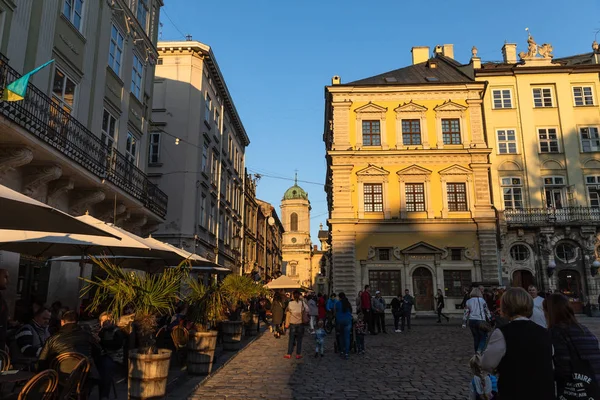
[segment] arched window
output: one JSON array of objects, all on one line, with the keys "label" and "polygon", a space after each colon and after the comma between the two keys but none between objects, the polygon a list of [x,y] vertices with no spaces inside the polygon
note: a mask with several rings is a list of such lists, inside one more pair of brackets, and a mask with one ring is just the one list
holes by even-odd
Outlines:
[{"label": "arched window", "polygon": [[290,217],[290,230],[293,231],[298,231],[298,216],[296,213],[292,213]]}]

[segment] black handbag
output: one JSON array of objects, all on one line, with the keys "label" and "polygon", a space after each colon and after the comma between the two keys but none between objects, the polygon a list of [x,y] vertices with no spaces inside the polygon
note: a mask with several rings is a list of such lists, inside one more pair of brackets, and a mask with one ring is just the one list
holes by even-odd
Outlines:
[{"label": "black handbag", "polygon": [[566,342],[569,353],[569,362],[571,369],[571,376],[566,380],[557,381],[557,398],[561,400],[577,400],[600,399],[600,388],[595,378],[594,372],[589,361],[582,358],[568,335],[561,333],[562,338]]}]

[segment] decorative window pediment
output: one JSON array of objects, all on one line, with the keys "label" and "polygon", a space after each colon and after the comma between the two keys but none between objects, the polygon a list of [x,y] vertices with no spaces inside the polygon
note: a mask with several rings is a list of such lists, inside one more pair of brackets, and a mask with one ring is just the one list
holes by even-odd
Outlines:
[{"label": "decorative window pediment", "polygon": [[381,113],[385,114],[387,111],[387,107],[383,107],[378,105],[371,102],[369,102],[369,103],[358,108],[354,110],[356,114],[369,113],[376,113],[381,114]]},{"label": "decorative window pediment", "polygon": [[388,176],[390,172],[382,168],[374,166],[375,165],[369,165],[368,167],[361,170],[356,173],[356,174],[359,178],[370,177],[386,177]]},{"label": "decorative window pediment", "polygon": [[411,100],[409,103],[404,103],[393,110],[397,113],[424,113],[429,109],[426,107],[415,103]]},{"label": "decorative window pediment", "polygon": [[444,253],[444,250],[432,245],[425,242],[418,242],[406,248],[401,251],[402,254],[427,254],[431,255],[440,254],[440,255]]},{"label": "decorative window pediment", "polygon": [[441,175],[470,175],[473,173],[470,169],[463,167],[459,165],[454,165],[439,171],[440,176]]},{"label": "decorative window pediment", "polygon": [[397,172],[398,177],[399,176],[416,175],[423,176],[427,176],[431,175],[432,171],[417,165],[412,165]]},{"label": "decorative window pediment", "polygon": [[467,107],[448,100],[442,104],[435,107],[434,110],[436,112],[463,112],[467,110]]}]

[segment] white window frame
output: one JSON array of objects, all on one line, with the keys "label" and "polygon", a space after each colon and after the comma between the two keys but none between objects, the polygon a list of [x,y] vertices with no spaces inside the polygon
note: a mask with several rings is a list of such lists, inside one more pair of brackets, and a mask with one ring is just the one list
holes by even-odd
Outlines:
[{"label": "white window frame", "polygon": [[207,173],[207,170],[210,163],[209,156],[209,144],[205,142],[204,142],[202,150],[202,165],[201,163],[202,168],[202,172]]},{"label": "white window frame", "polygon": [[[103,113],[103,117],[101,129],[101,139],[102,143],[111,148],[116,148],[116,142],[118,139],[118,121],[119,119],[114,116],[111,112],[104,108]],[[111,120],[113,123],[113,127],[114,129],[112,133],[110,132]],[[105,116],[108,116],[107,121],[107,127],[104,126]]]},{"label": "white window frame", "polygon": [[[549,86],[541,86],[537,87],[532,87],[532,96],[533,104],[534,108],[550,108],[555,107],[555,102],[554,97],[553,88]],[[540,96],[539,99],[541,101],[541,105],[536,105],[536,91],[539,91]],[[544,94],[547,89],[549,92],[549,97]],[[550,100],[550,105],[546,104],[548,99]]]},{"label": "white window frame", "polygon": [[208,123],[210,124],[211,122],[212,102],[212,99],[208,92],[209,91],[206,91],[205,96],[205,105],[204,120]]},{"label": "white window frame", "polygon": [[[458,215],[462,214],[469,213],[471,218],[474,218],[475,209],[474,208],[475,203],[474,192],[472,185],[473,179],[472,171],[461,168],[461,172],[457,166],[448,171],[440,171],[440,178],[442,185],[442,199],[443,203],[442,214],[442,218],[447,218],[451,215],[458,214]],[[449,211],[448,204],[448,199],[447,184],[450,183],[464,183],[466,189],[467,211]]]},{"label": "white window frame", "polygon": [[[108,64],[115,73],[120,77],[122,70],[122,61],[124,49],[124,36],[116,24],[113,23],[111,27],[111,32],[109,50],[109,55]],[[116,31],[116,38],[112,36]],[[117,54],[113,54],[114,50]],[[113,61],[111,64],[111,57]],[[119,42],[122,44],[119,46]]]},{"label": "white window frame", "polygon": [[[572,87],[573,103],[575,107],[582,107],[591,106],[595,105],[595,98],[593,89],[593,85],[578,85]],[[582,92],[578,95],[574,94],[578,88]],[[585,89],[589,89],[589,95],[585,95]],[[578,102],[578,97],[581,104],[577,104]],[[592,100],[590,101],[587,100]]]},{"label": "white window frame", "polygon": [[[560,133],[558,127],[537,127],[536,130],[538,142],[539,150],[539,154],[560,154],[561,152]],[[551,149],[550,143],[556,141],[557,147],[557,151],[542,151],[542,143],[546,143],[549,150]],[[550,139],[550,134],[549,130],[555,129],[556,139]],[[541,130],[546,130],[545,135],[548,137],[545,139],[540,139]]]},{"label": "white window frame", "polygon": [[199,224],[202,228],[206,228],[207,217],[206,212],[207,212],[206,205],[207,198],[205,194],[201,196],[200,207]]},{"label": "white window frame", "polygon": [[[504,210],[509,209],[525,209],[524,188],[523,181],[522,177],[516,176],[504,176],[500,178],[500,183],[502,195],[502,202]],[[521,206],[516,208],[515,203],[515,191],[517,188],[520,192],[521,200]],[[507,207],[505,196],[506,195],[505,190],[510,190],[510,198],[511,206]],[[514,181],[518,179],[518,183]]]},{"label": "white window frame", "polygon": [[[600,152],[600,126],[579,126],[577,127],[579,139],[581,147],[581,152],[586,153]],[[584,133],[589,137],[584,140],[583,136]],[[588,150],[584,144],[586,142]],[[587,129],[587,133],[583,131]]]},{"label": "white window frame", "polygon": [[[355,145],[357,149],[364,148],[376,149],[379,148],[386,151],[389,147],[387,140],[386,117],[387,108],[371,103],[370,103],[355,110],[356,116],[356,143]],[[362,122],[365,121],[379,121],[380,131],[380,145],[363,145],[363,129]]]},{"label": "white window frame", "polygon": [[[445,103],[434,108],[436,115],[437,145],[437,149],[443,149],[446,145],[449,148],[456,148],[460,146],[463,148],[470,148],[470,142],[468,133],[469,131],[466,125],[466,113],[467,107],[450,102],[451,103]],[[459,119],[460,133],[460,137],[461,143],[459,144],[445,145],[443,141],[442,120],[446,119]]]},{"label": "white window frame", "polygon": [[141,58],[135,53],[133,53],[132,75],[131,82],[131,91],[138,100],[142,101],[143,88],[144,74],[144,66]]},{"label": "white window frame", "polygon": [[215,203],[211,201],[210,206],[210,208],[208,214],[208,229],[211,234],[214,235],[216,230],[215,215],[216,210]]},{"label": "white window frame", "polygon": [[[514,109],[513,104],[512,89],[506,88],[499,88],[497,89],[493,89],[491,98],[492,102],[492,109]],[[500,106],[496,106],[496,94],[500,94],[499,95]],[[510,104],[508,106],[504,106],[507,99]],[[508,96],[505,97],[506,92],[508,92]]]},{"label": "white window frame", "polygon": [[[359,218],[363,218],[367,215],[382,215],[384,219],[389,219],[391,216],[388,197],[389,183],[389,172],[381,168],[372,166],[357,172],[358,192],[358,200],[359,208],[358,212]],[[383,206],[383,212],[365,212],[364,195],[364,183],[371,184],[382,184]]]},{"label": "white window frame", "polygon": [[[585,178],[586,191],[586,195],[589,207],[592,208],[600,209],[600,175],[586,175]],[[593,192],[589,191],[593,189]],[[595,198],[593,201],[592,197]]]},{"label": "white window frame", "polygon": [[[148,27],[149,13],[150,12],[148,4],[148,0],[137,0],[136,9],[136,18],[142,27],[145,33],[149,32],[148,31]],[[144,20],[140,20],[140,11],[142,11],[144,15]]]},{"label": "white window frame", "polygon": [[[421,218],[426,215],[426,218],[433,219],[435,216],[431,199],[431,171],[421,167],[415,165],[396,172],[398,178],[400,190],[400,218],[405,219],[410,217]],[[424,185],[425,207],[425,211],[408,211],[406,204],[406,185],[411,183],[420,183]]]},{"label": "white window frame", "polygon": [[126,160],[130,163],[137,166],[137,145],[138,139],[134,133],[130,130],[128,130],[127,135],[125,153]]},{"label": "white window frame", "polygon": [[[148,164],[155,164],[160,163],[160,156],[161,150],[160,152],[161,142],[161,131],[151,131],[149,135],[149,143]],[[153,161],[153,155],[157,159]]]},{"label": "white window frame", "polygon": [[[501,128],[496,130],[497,149],[497,154],[501,155],[508,154],[518,154],[518,144],[517,137],[516,128]],[[513,141],[508,139],[511,130],[514,137]],[[502,131],[505,139],[501,141],[500,134]],[[514,151],[510,151],[511,149],[511,144],[514,144]],[[503,153],[503,148],[505,150]]]},{"label": "white window frame", "polygon": [[[430,148],[428,133],[428,126],[426,116],[427,108],[413,102],[399,106],[395,109],[396,115],[396,149],[407,149],[416,147],[426,149]],[[403,139],[402,124],[403,120],[420,120],[421,140],[421,145],[404,145]]]},{"label": "white window frame", "polygon": [[[57,72],[63,75],[63,80],[61,90],[61,95],[57,96],[54,91],[54,87],[53,87],[52,96],[53,100],[60,106],[60,108],[72,115],[75,108],[77,95],[78,87],[77,83],[67,74],[60,68],[56,67],[54,71],[53,78],[53,85],[55,81]],[[73,93],[73,100],[71,105],[65,99],[65,92],[68,80],[72,83],[74,88]]]},{"label": "white window frame", "polygon": [[[79,32],[83,32],[83,20],[85,3],[84,0],[63,0],[63,8],[62,13],[69,21]],[[79,14],[76,10],[76,5],[78,4],[82,5]],[[79,16],[79,24],[77,25],[75,20],[75,16]],[[66,5],[70,8],[69,14],[67,15]]]},{"label": "white window frame", "polygon": [[[552,208],[559,209],[555,207],[548,207],[548,200],[546,194],[546,190],[560,190],[560,197],[561,207],[559,208],[564,208],[568,207],[566,195],[566,191],[567,185],[565,176],[556,175],[558,176],[542,176],[543,190],[543,208]],[[551,180],[547,183],[546,180]]]}]

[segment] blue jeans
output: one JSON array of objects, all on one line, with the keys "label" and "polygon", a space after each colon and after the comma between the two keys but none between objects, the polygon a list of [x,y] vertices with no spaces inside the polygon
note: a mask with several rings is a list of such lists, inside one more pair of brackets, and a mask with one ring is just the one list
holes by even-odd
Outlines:
[{"label": "blue jeans", "polygon": [[356,336],[356,340],[357,352],[365,351],[364,350],[364,339],[365,335],[361,334],[357,334]]},{"label": "blue jeans", "polygon": [[350,336],[352,325],[352,320],[337,322],[336,325],[336,329],[339,333],[340,347],[340,352],[347,355],[349,354],[350,342]]},{"label": "blue jeans", "polygon": [[487,337],[488,333],[481,330],[479,325],[484,321],[478,320],[469,320],[469,327],[473,336],[474,342],[474,348],[475,352],[482,352],[485,348],[487,341]]},{"label": "blue jeans", "polygon": [[288,350],[287,354],[292,355],[294,348],[294,343],[296,346],[296,354],[301,356],[302,342],[304,331],[304,325],[300,324],[289,324],[289,333]]}]

